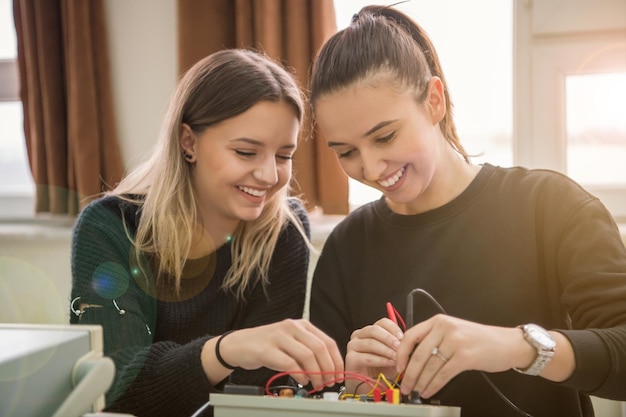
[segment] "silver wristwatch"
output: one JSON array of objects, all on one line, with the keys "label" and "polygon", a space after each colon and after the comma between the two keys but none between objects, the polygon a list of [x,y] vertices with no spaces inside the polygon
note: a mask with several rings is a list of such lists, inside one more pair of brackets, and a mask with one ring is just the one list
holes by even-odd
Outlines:
[{"label": "silver wristwatch", "polygon": [[534,376],[539,374],[550,361],[555,354],[556,342],[547,330],[535,324],[524,324],[517,327],[522,329],[525,338],[531,345],[537,349],[537,357],[528,368],[524,369],[513,368],[514,370],[523,374],[532,375]]}]

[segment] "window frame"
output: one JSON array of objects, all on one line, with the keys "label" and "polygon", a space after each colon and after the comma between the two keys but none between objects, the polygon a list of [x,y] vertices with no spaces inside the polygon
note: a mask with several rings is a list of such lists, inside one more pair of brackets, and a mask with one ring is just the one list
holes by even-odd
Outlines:
[{"label": "window frame", "polygon": [[[31,218],[35,217],[34,208],[34,193],[29,190],[24,190],[23,192],[7,191],[0,190],[0,219]],[[21,102],[19,91],[19,73],[17,59],[6,59],[0,59],[0,101],[5,102]]]},{"label": "window frame", "polygon": [[[615,0],[597,0],[592,4],[585,0],[572,0],[567,6],[558,0],[543,0],[537,3],[526,0],[516,0],[514,15],[514,109],[513,128],[514,164],[533,168],[546,168],[567,174],[567,146],[565,85],[567,76],[572,75],[626,71],[626,22],[618,17],[626,15],[626,2]],[[626,222],[626,185],[581,185],[602,201],[618,222]]]},{"label": "window frame", "polygon": [[17,59],[0,59],[0,101],[20,101],[19,92],[19,76]]},{"label": "window frame", "polygon": [[[31,219],[35,217],[34,206],[34,186],[32,189],[16,190],[12,190],[0,189],[0,220],[27,219]],[[17,56],[13,57],[6,57],[0,58],[0,102],[18,102],[21,106],[19,68]],[[1,140],[9,140],[6,137]]]}]

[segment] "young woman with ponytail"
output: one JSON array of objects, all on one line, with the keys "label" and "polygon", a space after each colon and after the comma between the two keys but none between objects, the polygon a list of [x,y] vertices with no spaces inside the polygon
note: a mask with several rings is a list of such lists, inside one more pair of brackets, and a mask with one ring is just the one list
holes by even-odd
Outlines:
[{"label": "young woman with ponytail", "polygon": [[[345,357],[346,370],[392,379],[399,375],[401,392],[427,402],[461,407],[461,416],[593,416],[590,395],[626,401],[626,251],[614,219],[600,201],[564,175],[546,170],[474,164],[462,145],[454,125],[451,96],[435,48],[422,27],[393,7],[369,6],[356,13],[350,26],[331,37],[319,52],[312,70],[310,96],[315,122],[348,176],[381,191],[384,196],[351,212],[331,233],[316,264],[311,293],[310,321],[336,340]],[[405,329],[386,316],[385,304],[390,301],[409,322]],[[345,392],[362,393],[370,388],[347,382]]]}]

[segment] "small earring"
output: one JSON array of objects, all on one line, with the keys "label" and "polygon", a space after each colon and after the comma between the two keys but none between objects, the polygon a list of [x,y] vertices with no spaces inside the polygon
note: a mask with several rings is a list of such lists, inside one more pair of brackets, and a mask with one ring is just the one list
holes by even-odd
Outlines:
[{"label": "small earring", "polygon": [[192,160],[193,156],[187,152],[185,151],[183,151],[182,154],[185,160],[189,161],[190,162]]}]

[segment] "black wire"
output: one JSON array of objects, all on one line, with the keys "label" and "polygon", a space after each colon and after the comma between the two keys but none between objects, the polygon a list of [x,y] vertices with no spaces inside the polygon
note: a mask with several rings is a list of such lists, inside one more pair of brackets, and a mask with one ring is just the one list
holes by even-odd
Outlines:
[{"label": "black wire", "polygon": [[294,394],[295,394],[298,389],[298,386],[288,385],[274,385],[274,386],[267,387],[269,391],[275,394],[280,392],[283,389],[288,389],[292,390]]},{"label": "black wire", "polygon": [[[487,375],[482,371],[478,371],[486,381],[488,384],[501,399],[515,411],[521,415],[527,417],[534,417],[528,413],[521,409],[503,394],[499,389]],[[419,288],[417,288],[410,291],[408,295],[408,298],[411,302],[406,304],[412,309],[412,301],[415,294],[419,294],[424,296],[435,305],[440,312],[444,314],[448,314],[447,313],[441,304],[430,294],[426,291]],[[407,313],[407,317],[413,318],[413,311]],[[414,325],[413,324],[411,319],[410,326]],[[407,322],[407,327],[409,324]]]},{"label": "black wire", "polygon": [[354,391],[352,395],[354,396],[352,397],[356,397],[357,395],[358,390],[362,384],[363,385],[365,382],[366,381],[362,381],[358,383],[354,389]]},{"label": "black wire", "polygon": [[500,398],[512,408],[521,415],[527,417],[534,417],[528,413],[521,409],[510,400],[504,395],[484,372],[480,371],[480,373],[486,381],[493,389]]}]

